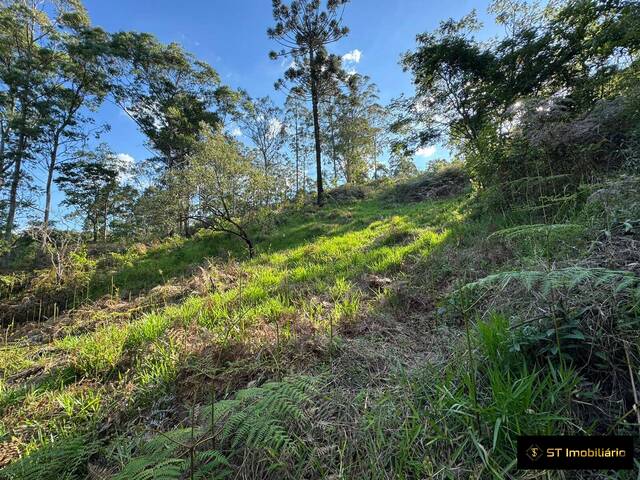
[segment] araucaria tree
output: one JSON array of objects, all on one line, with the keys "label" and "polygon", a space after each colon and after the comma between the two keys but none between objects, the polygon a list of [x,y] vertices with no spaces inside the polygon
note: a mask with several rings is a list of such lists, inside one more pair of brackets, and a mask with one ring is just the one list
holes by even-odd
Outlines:
[{"label": "araucaria tree", "polygon": [[322,170],[320,121],[319,116],[319,102],[327,86],[341,74],[341,58],[327,53],[326,46],[341,39],[348,33],[348,28],[342,25],[342,11],[348,0],[327,0],[326,8],[321,10],[321,0],[294,0],[288,5],[283,4],[281,0],[273,0],[273,14],[276,25],[267,31],[269,38],[273,39],[281,45],[281,51],[270,51],[270,58],[275,59],[288,56],[293,60],[283,79],[276,83],[276,88],[280,88],[286,82],[293,84],[292,90],[311,99],[314,131],[316,166],[317,200],[318,205],[323,205],[324,201]]}]

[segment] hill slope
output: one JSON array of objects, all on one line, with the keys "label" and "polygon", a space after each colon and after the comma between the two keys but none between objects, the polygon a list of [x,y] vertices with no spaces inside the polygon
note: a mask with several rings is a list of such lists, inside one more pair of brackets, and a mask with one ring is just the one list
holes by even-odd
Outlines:
[{"label": "hill slope", "polygon": [[[96,284],[110,286],[110,294],[47,320],[7,328],[2,351],[0,465],[9,464],[0,476],[23,478],[175,478],[361,478],[365,478],[502,477],[515,471],[514,436],[523,433],[562,433],[628,429],[633,396],[629,374],[637,364],[638,276],[636,224],[627,221],[638,212],[637,179],[627,179],[624,188],[633,199],[621,205],[608,202],[607,187],[588,187],[599,194],[575,200],[561,212],[540,221],[528,212],[487,213],[479,200],[468,195],[420,201],[425,195],[405,195],[418,184],[388,188],[320,210],[305,208],[283,212],[269,229],[258,233],[259,255],[251,261],[243,257],[241,247],[218,235],[203,233],[194,239],[124,252]],[[229,249],[224,259],[207,255]]]}]

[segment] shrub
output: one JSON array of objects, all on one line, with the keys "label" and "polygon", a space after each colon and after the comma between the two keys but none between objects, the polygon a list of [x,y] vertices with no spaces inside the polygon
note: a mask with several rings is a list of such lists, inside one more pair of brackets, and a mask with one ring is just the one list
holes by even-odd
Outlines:
[{"label": "shrub", "polygon": [[397,184],[395,188],[391,192],[392,198],[400,202],[417,202],[429,199],[434,199],[445,198],[458,195],[469,189],[471,185],[469,176],[461,164],[457,162],[434,165],[428,172],[402,183]]}]

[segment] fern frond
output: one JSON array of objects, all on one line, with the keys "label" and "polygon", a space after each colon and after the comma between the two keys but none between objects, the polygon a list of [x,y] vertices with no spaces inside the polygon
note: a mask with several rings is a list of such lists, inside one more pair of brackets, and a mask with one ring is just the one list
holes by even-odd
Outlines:
[{"label": "fern frond", "polygon": [[528,291],[538,288],[545,294],[556,288],[574,288],[581,284],[590,282],[597,287],[605,285],[610,285],[615,294],[630,289],[640,284],[640,278],[631,272],[601,268],[591,268],[575,266],[549,271],[510,271],[493,274],[474,282],[469,283],[454,292],[454,295],[479,288],[485,288],[499,286],[503,289],[513,282],[521,284]]},{"label": "fern frond", "polygon": [[530,225],[521,225],[496,231],[489,235],[487,239],[495,238],[496,237],[508,239],[513,239],[522,236],[533,236],[542,234],[563,233],[579,232],[584,230],[585,226],[577,224],[532,224]]},{"label": "fern frond", "polygon": [[4,468],[0,475],[0,478],[6,478],[10,480],[57,480],[63,478],[83,477],[86,473],[86,467],[89,457],[97,451],[98,445],[90,435],[80,435],[82,436],[61,438],[52,443],[48,444],[31,454],[19,460]]},{"label": "fern frond", "polygon": [[[178,429],[154,438],[140,449],[141,456],[129,462],[116,478],[122,480],[172,479],[189,472],[196,478],[224,479],[231,473],[229,461],[224,448],[235,454],[245,449],[266,453],[272,465],[280,465],[284,454],[290,455],[296,453],[296,437],[291,433],[296,422],[303,418],[303,405],[310,402],[317,380],[312,377],[295,377],[242,390],[237,393],[234,399],[221,401],[202,409],[199,415],[202,421],[194,436],[190,428]],[[212,431],[216,443],[223,449],[197,452],[195,465],[191,466],[191,460],[186,460],[190,451],[212,439]]]},{"label": "fern frond", "polygon": [[223,454],[216,450],[207,450],[209,451],[199,452],[196,457],[200,466],[194,471],[194,478],[196,479],[219,480],[227,477],[231,473],[229,461]]}]

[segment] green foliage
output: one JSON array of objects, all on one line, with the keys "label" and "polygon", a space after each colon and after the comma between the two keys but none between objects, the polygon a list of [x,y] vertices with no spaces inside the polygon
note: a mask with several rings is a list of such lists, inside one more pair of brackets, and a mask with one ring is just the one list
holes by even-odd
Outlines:
[{"label": "green foliage", "polygon": [[[196,265],[204,263],[207,258],[232,254],[241,255],[241,246],[234,242],[232,238],[206,230],[202,230],[191,238],[171,237],[161,242],[155,242],[148,246],[140,244],[136,244],[123,253],[111,253],[111,258],[104,261],[106,265],[97,272],[92,282],[90,295],[95,296],[103,295],[110,292],[112,277],[114,286],[121,290],[137,293],[143,290],[149,290],[156,286],[161,285],[175,278],[184,276]],[[107,266],[113,266],[113,271],[105,271]]]},{"label": "green foliage", "polygon": [[[514,455],[517,435],[636,430],[640,279],[637,275],[638,191],[635,177],[597,191],[580,185],[612,170],[637,168],[640,139],[638,105],[639,6],[630,0],[561,2],[547,7],[497,0],[490,9],[506,34],[490,41],[479,41],[477,15],[444,21],[436,31],[417,36],[417,49],[403,57],[403,66],[413,74],[417,96],[396,101],[400,113],[389,134],[407,137],[393,144],[391,168],[396,179],[416,172],[411,157],[417,147],[446,141],[465,163],[435,161],[428,171],[379,195],[380,182],[365,184],[371,165],[377,178],[387,113],[368,78],[346,72],[327,46],[348,34],[340,13],[348,0],[273,2],[274,26],[267,32],[283,49],[270,55],[294,60],[276,86],[291,85],[287,108],[294,132],[296,204],[289,206],[288,168],[279,158],[287,129],[281,123],[282,112],[267,99],[245,99],[236,111],[239,94],[222,85],[216,71],[175,44],[164,45],[148,33],[93,30],[79,0],[49,2],[4,2],[0,14],[0,119],[2,135],[0,189],[8,193],[4,238],[10,242],[20,193],[33,186],[25,162],[46,155],[48,193],[55,173],[66,200],[94,236],[150,239],[158,242],[95,260],[44,222],[44,240],[17,247],[5,265],[26,267],[43,252],[52,265],[28,275],[0,275],[0,293],[9,297],[0,314],[35,310],[31,297],[54,300],[53,316],[41,324],[7,328],[0,356],[0,438],[13,458],[0,477],[12,479],[87,478],[99,449],[96,435],[115,434],[118,479],[253,478],[345,478],[516,477]],[[135,120],[162,168],[156,182],[141,193],[124,185],[113,154],[105,147],[77,156],[89,115],[108,94]],[[349,186],[332,190],[332,203],[320,212],[305,203],[309,152],[315,150],[318,205],[324,204],[322,147],[332,160],[335,184],[342,175]],[[433,361],[416,337],[450,329],[452,339],[463,332],[442,313],[463,321],[466,342],[451,341]],[[178,422],[184,405],[175,405],[193,380],[211,388],[212,404],[202,408],[198,384],[188,422]],[[225,132],[225,116],[232,112],[257,149],[252,154]],[[246,244],[249,259],[204,263],[208,256],[238,252],[237,239]],[[330,373],[330,378],[297,376],[260,383],[301,367]],[[110,296],[76,311],[76,289],[92,300],[109,291]],[[173,430],[148,436],[156,412]],[[73,303],[60,322],[58,302],[73,290]],[[461,197],[472,185],[479,192],[473,212]],[[161,287],[136,300],[118,298],[157,286]],[[68,163],[55,163],[62,140]],[[411,372],[397,371],[396,364],[410,365]]]},{"label": "green foliage", "polygon": [[253,165],[250,158],[242,153],[240,145],[221,134],[213,134],[202,132],[204,139],[189,158],[190,165],[188,169],[170,178],[189,191],[198,191],[197,201],[191,208],[190,218],[194,219],[206,228],[231,234],[246,243],[250,257],[254,254],[253,243],[249,235],[246,223],[256,216],[258,209],[269,201],[270,192],[265,175]]},{"label": "green foliage", "polygon": [[[569,242],[576,235],[590,235],[600,203],[588,203],[588,208],[548,223],[533,223],[527,213],[509,211],[502,215],[484,212],[470,217],[465,199],[396,203],[372,190],[364,200],[343,202],[320,212],[293,209],[275,218],[273,230],[265,234],[258,256],[242,262],[213,262],[196,273],[210,276],[209,287],[142,316],[75,331],[55,344],[55,357],[36,348],[12,348],[0,356],[11,364],[7,376],[59,358],[74,369],[64,382],[53,379],[31,391],[11,387],[0,389],[0,403],[39,422],[33,405],[53,402],[58,422],[64,417],[71,432],[90,418],[100,420],[127,385],[126,400],[135,410],[173,399],[183,384],[213,371],[212,397],[220,394],[216,383],[227,375],[241,377],[256,361],[234,362],[236,347],[258,351],[276,377],[294,363],[300,326],[331,338],[329,359],[304,363],[317,372],[329,368],[329,380],[293,377],[242,390],[210,405],[193,405],[187,421],[162,434],[133,440],[116,439],[118,452],[109,454],[123,467],[116,478],[233,478],[305,478],[312,474],[379,479],[459,476],[518,477],[513,461],[516,435],[527,433],[585,434],[605,431],[626,432],[632,429],[630,376],[637,362],[638,279],[623,267],[601,268],[593,259],[553,263],[560,253],[549,248],[549,268],[523,250],[498,259],[503,243],[544,245],[550,237]],[[419,300],[437,302],[453,290],[452,304],[469,325],[469,344],[451,340],[441,361],[416,361],[410,372],[396,371],[396,356],[415,351],[401,349],[411,323],[433,318],[432,305],[416,309],[411,301],[396,305],[386,299],[414,290]],[[149,261],[149,271],[161,261],[181,268],[181,254],[189,261],[206,251],[205,244],[217,235],[173,241],[145,250],[141,245],[118,256],[118,265],[134,270]],[[373,333],[339,339],[349,327],[364,316]],[[443,319],[432,335],[450,330],[453,339],[459,328]],[[57,432],[49,422],[35,431]],[[191,334],[208,341],[190,345]],[[38,454],[41,444],[33,440],[32,454]],[[85,391],[73,391],[77,385],[92,385]],[[221,363],[210,364],[219,349]],[[15,435],[12,423],[4,436]],[[498,306],[487,311],[487,299]],[[590,253],[575,243],[581,255]]]},{"label": "green foliage", "polygon": [[34,453],[14,463],[0,471],[0,477],[9,480],[70,480],[81,477],[87,473],[87,461],[98,450],[98,446],[94,438],[90,435],[84,435],[73,437],[61,437],[47,444]]},{"label": "green foliage", "polygon": [[571,257],[574,253],[576,248],[581,248],[588,243],[588,228],[583,225],[572,223],[558,223],[554,224],[525,224],[498,230],[488,235],[487,240],[492,241],[498,240],[506,247],[511,249],[524,257],[529,258],[557,259]]},{"label": "green foliage", "polygon": [[470,179],[463,166],[460,162],[452,162],[440,164],[436,163],[426,172],[400,182],[389,192],[396,201],[403,202],[411,202],[442,198],[458,195],[470,188]]},{"label": "green foliage", "polygon": [[[297,377],[269,383],[260,387],[248,388],[237,392],[234,399],[217,402],[200,411],[201,426],[174,430],[156,437],[142,445],[137,454],[114,479],[123,479],[180,478],[184,475],[191,475],[195,478],[226,478],[231,475],[229,459],[256,454],[265,455],[272,461],[282,460],[283,456],[294,455],[300,441],[289,433],[295,422],[304,420],[303,408],[310,400],[315,391],[316,379],[308,377]],[[277,468],[277,463],[267,467],[272,471]],[[212,445],[218,445],[217,449],[208,449]]]},{"label": "green foliage", "polygon": [[229,464],[226,458],[216,450],[206,450],[197,452],[193,457],[193,463],[179,457],[180,453],[185,453],[195,446],[189,442],[194,442],[194,431],[188,427],[161,435],[142,445],[138,452],[139,456],[132,460],[115,476],[113,480],[150,480],[154,479],[177,480],[182,478],[188,473],[193,478],[202,479],[207,478],[220,479],[227,478],[230,472],[227,468]]},{"label": "green foliage", "polygon": [[26,274],[14,273],[10,273],[12,274],[0,275],[0,293],[2,297],[7,298],[11,296],[13,292],[19,290],[21,286],[23,286],[26,278]]},{"label": "green foliage", "polygon": [[495,237],[507,239],[516,239],[525,236],[539,236],[541,235],[547,237],[556,234],[563,234],[575,232],[581,232],[584,230],[584,226],[576,224],[536,224],[534,225],[520,225],[496,231],[489,236],[488,239]]},{"label": "green foliage", "polygon": [[116,165],[115,155],[103,144],[96,151],[86,154],[87,158],[65,163],[61,165],[59,174],[55,180],[65,194],[63,205],[69,206],[75,209],[71,217],[81,217],[94,242],[98,240],[99,231],[102,230],[102,239],[106,241],[108,225],[114,215],[129,207],[125,204],[132,204],[134,199],[133,194],[130,188],[119,184],[120,166]]},{"label": "green foliage", "polygon": [[332,132],[332,157],[338,162],[347,184],[355,184],[362,183],[366,180],[369,169],[368,160],[377,155],[377,138],[380,133],[376,125],[383,108],[378,103],[378,93],[376,85],[371,83],[369,77],[355,74],[348,77],[346,95],[340,92],[334,97],[335,107],[335,121],[331,123]]},{"label": "green foliage", "polygon": [[479,322],[473,332],[473,362],[469,362],[468,351],[458,351],[447,367],[426,366],[409,375],[401,377],[394,386],[364,411],[357,426],[357,434],[348,452],[354,456],[348,468],[351,476],[366,470],[374,480],[395,475],[406,478],[461,476],[478,475],[482,478],[503,478],[515,475],[516,436],[526,434],[558,434],[574,430],[569,409],[569,399],[579,380],[574,371],[549,366],[544,368],[531,365],[527,356],[511,349],[512,337],[507,318],[495,314],[486,322]]},{"label": "green foliage", "polygon": [[218,128],[229,103],[233,103],[235,95],[229,88],[221,85],[219,75],[211,66],[195,58],[175,42],[165,46],[151,34],[136,32],[118,32],[111,36],[108,46],[117,73],[113,80],[112,89],[117,102],[136,122],[141,131],[149,139],[151,148],[158,152],[158,158],[168,170],[182,167],[188,156],[196,147],[199,134],[204,125],[213,130]]},{"label": "green foliage", "polygon": [[116,325],[99,329],[96,333],[81,337],[73,336],[65,338],[56,343],[60,347],[72,354],[72,364],[79,374],[94,377],[98,377],[110,373],[116,366],[121,359],[127,337],[127,329]]},{"label": "green foliage", "polygon": [[[478,186],[487,187],[526,177],[572,174],[584,178],[622,166],[633,152],[637,126],[637,108],[631,107],[637,94],[627,81],[637,70],[640,40],[636,33],[638,8],[634,2],[586,0],[542,6],[499,1],[492,4],[490,11],[506,30],[504,35],[491,42],[482,42],[475,33],[481,28],[475,11],[461,19],[443,21],[435,31],[417,35],[417,49],[405,55],[402,63],[412,73],[416,87],[416,97],[397,101],[406,114],[394,123],[399,129],[408,131],[398,149],[405,152],[444,139],[464,157],[469,172]],[[629,59],[624,60],[617,54],[623,50]]]},{"label": "green foliage", "polygon": [[490,275],[479,280],[465,285],[455,293],[462,293],[479,288],[497,286],[502,289],[506,288],[512,282],[521,285],[528,291],[535,289],[540,291],[545,295],[556,289],[570,289],[587,282],[591,283],[595,287],[607,286],[610,292],[619,293],[625,290],[632,290],[640,283],[640,279],[631,272],[620,270],[611,270],[597,267],[591,268],[575,266],[547,271],[518,271],[502,272]]}]

